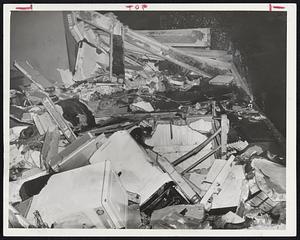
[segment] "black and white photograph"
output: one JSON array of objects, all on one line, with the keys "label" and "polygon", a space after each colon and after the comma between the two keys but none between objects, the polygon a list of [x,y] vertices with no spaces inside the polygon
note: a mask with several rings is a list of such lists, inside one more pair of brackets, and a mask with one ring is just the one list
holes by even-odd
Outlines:
[{"label": "black and white photograph", "polygon": [[198,4],[181,9],[176,4],[124,4],[108,7],[100,4],[84,7],[74,4],[62,7],[52,4],[21,4],[7,5],[4,38],[6,55],[4,81],[4,141],[5,145],[4,166],[4,229],[11,235],[22,233],[40,235],[67,233],[84,236],[92,231],[95,236],[100,236],[113,229],[120,235],[130,233],[141,235],[155,234],[186,235],[216,234],[225,230],[232,234],[254,235],[295,233],[296,189],[296,52],[295,26],[296,5],[267,3],[242,9],[216,4],[211,8]]}]

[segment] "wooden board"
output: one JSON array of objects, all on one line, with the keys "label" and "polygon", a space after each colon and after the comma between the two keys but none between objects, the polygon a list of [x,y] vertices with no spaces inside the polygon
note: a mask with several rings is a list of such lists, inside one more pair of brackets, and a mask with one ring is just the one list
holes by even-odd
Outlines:
[{"label": "wooden board", "polygon": [[221,187],[222,189],[220,193],[213,198],[212,207],[212,209],[227,208],[234,207],[238,206],[239,203],[242,190],[242,184],[245,177],[244,174],[243,166],[241,165],[236,165],[232,167],[232,168]]},{"label": "wooden board", "polygon": [[206,204],[211,197],[214,192],[215,192],[217,187],[221,185],[222,185],[226,178],[229,172],[230,172],[231,166],[232,163],[235,158],[234,156],[230,156],[228,160],[226,162],[224,166],[216,178],[201,200],[200,204]]},{"label": "wooden board", "polygon": [[210,33],[210,28],[195,28],[191,29],[181,29],[159,30],[139,30],[135,32],[137,32],[144,35],[148,37],[150,37],[160,42],[169,46],[184,47],[210,47],[211,34]]}]

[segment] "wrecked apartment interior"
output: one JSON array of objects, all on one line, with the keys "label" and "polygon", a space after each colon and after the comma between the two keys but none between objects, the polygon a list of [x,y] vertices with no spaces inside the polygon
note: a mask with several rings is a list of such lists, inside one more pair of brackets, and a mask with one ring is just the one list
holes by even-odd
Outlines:
[{"label": "wrecked apartment interior", "polygon": [[144,13],[136,13],[136,21],[140,21],[138,29],[134,29],[134,20],[126,22],[133,13],[86,11],[46,12],[28,12],[13,12],[11,16],[10,124],[9,195],[9,228],[59,228],[140,229],[284,229],[286,222],[286,181],[285,136],[267,115],[263,106],[257,103],[253,87],[248,77],[248,69],[242,52],[227,33],[215,27],[213,20],[199,21],[197,27],[176,26],[176,18],[169,18],[169,25],[155,27],[163,23],[167,12],[149,22],[145,24]]}]

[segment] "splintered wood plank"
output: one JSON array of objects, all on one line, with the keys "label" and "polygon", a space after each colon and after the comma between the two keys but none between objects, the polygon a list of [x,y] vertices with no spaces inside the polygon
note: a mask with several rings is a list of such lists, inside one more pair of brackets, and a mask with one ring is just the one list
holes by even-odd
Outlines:
[{"label": "splintered wood plank", "polygon": [[226,162],[224,166],[218,175],[215,179],[212,184],[203,197],[200,202],[202,204],[206,204],[211,197],[214,192],[216,192],[217,188],[218,187],[223,184],[229,172],[230,172],[231,166],[232,163],[235,158],[234,156],[230,156],[228,160]]},{"label": "splintered wood plank", "polygon": [[215,160],[206,177],[205,182],[212,183],[213,183],[213,182],[220,172],[226,163],[226,160],[220,159],[215,159]]},{"label": "splintered wood plank", "polygon": [[160,42],[169,46],[186,47],[209,47],[210,45],[211,36],[210,32],[210,28],[195,28],[191,29],[181,29],[159,30],[137,30],[136,32],[152,38]]},{"label": "splintered wood plank", "polygon": [[219,194],[214,197],[213,200],[212,205],[212,209],[226,208],[235,207],[239,205],[240,198],[242,190],[242,185],[245,178],[243,167],[242,165],[236,165],[232,167],[232,168],[221,187],[222,189]]},{"label": "splintered wood plank", "polygon": [[51,159],[58,154],[58,148],[60,135],[57,127],[55,127],[52,131],[48,130],[46,133],[45,140],[43,145],[41,154],[42,154],[41,162],[42,170],[46,169],[48,166],[50,159]]}]

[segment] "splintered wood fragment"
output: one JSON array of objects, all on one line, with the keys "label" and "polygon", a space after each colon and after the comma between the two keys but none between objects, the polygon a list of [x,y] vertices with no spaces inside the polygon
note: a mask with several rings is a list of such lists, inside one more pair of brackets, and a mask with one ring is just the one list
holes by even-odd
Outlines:
[{"label": "splintered wood fragment", "polygon": [[47,131],[41,153],[41,162],[42,170],[44,170],[49,167],[49,162],[52,158],[58,154],[58,148],[60,135],[57,127],[56,126],[53,130],[49,131],[50,130]]},{"label": "splintered wood fragment", "polygon": [[184,194],[188,201],[195,204],[199,202],[200,201],[200,197],[193,188],[189,184],[180,173],[178,173],[176,169],[174,167],[166,158],[155,152],[149,149],[146,150],[146,151],[152,159],[156,159],[157,160],[157,164],[161,167],[163,171],[167,172],[180,189],[183,194]]},{"label": "splintered wood fragment", "polygon": [[135,32],[137,32],[144,35],[148,37],[150,37],[166,45],[174,47],[210,47],[211,34],[210,33],[210,28],[193,28],[191,29],[180,29],[158,30],[139,30]]},{"label": "splintered wood fragment", "polygon": [[215,179],[212,184],[203,197],[200,202],[202,204],[206,204],[211,197],[214,192],[216,192],[217,188],[221,185],[222,185],[231,169],[231,164],[235,158],[232,154],[226,162],[224,166]]},{"label": "splintered wood fragment", "polygon": [[195,56],[204,57],[221,61],[226,62],[231,62],[233,58],[232,55],[223,50],[209,50],[200,48],[190,47],[174,47],[177,49],[187,54]]},{"label": "splintered wood fragment", "polygon": [[223,159],[226,158],[227,148],[227,140],[228,136],[227,135],[229,131],[229,121],[226,115],[224,113],[221,117],[221,156]]},{"label": "splintered wood fragment", "polygon": [[45,97],[42,102],[43,105],[46,109],[57,125],[63,133],[69,142],[73,142],[77,138],[73,131],[67,123],[65,119],[63,117],[57,110],[54,103],[53,102],[49,97]]},{"label": "splintered wood fragment", "polygon": [[202,183],[201,182],[200,189],[203,191],[207,191],[210,187],[226,163],[226,160],[220,159],[215,159],[206,176]]}]

